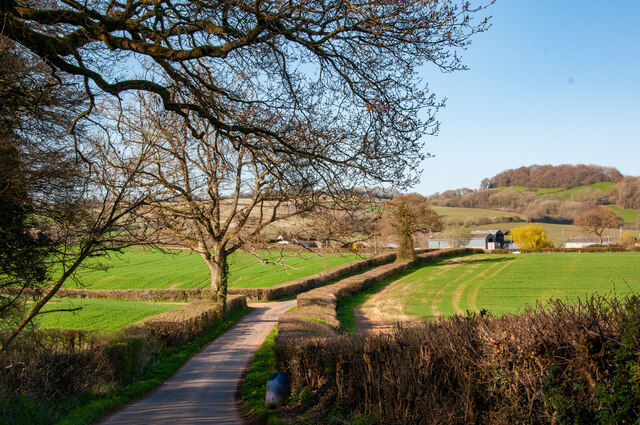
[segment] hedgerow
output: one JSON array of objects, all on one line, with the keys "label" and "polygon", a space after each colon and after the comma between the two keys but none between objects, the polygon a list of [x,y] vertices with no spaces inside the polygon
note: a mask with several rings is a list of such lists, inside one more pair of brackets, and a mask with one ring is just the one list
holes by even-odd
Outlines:
[{"label": "hedgerow", "polygon": [[[99,397],[132,383],[154,364],[163,353],[188,343],[196,338],[213,324],[222,321],[226,315],[220,304],[208,302],[192,302],[186,307],[150,317],[113,335],[77,330],[50,329],[25,334],[12,347],[0,357],[0,423],[13,423],[15,411],[6,410],[10,404],[37,404],[44,401],[86,394],[91,398]],[[227,301],[227,311],[246,308],[246,299],[242,297],[230,297]],[[33,423],[30,417],[24,423]]]},{"label": "hedgerow", "polygon": [[[613,424],[640,423],[640,298],[633,296],[620,300],[595,297],[571,305],[558,301],[528,309],[521,315],[509,315],[499,318],[483,315],[456,316],[432,321],[417,327],[399,329],[391,333],[366,336],[340,336],[322,339],[290,340],[277,351],[280,369],[290,374],[295,389],[310,391],[318,397],[318,405],[313,412],[319,423],[339,405],[340,418],[331,420],[348,422],[357,417],[375,418],[369,423],[398,424],[579,424],[592,423]],[[288,416],[301,414],[293,409]]]},{"label": "hedgerow", "polygon": [[279,344],[285,344],[290,340],[296,340],[303,338],[332,337],[342,332],[337,315],[337,303],[339,298],[355,294],[371,286],[380,281],[403,272],[416,265],[435,261],[452,256],[464,255],[479,252],[475,249],[469,248],[452,248],[441,250],[422,252],[417,255],[415,260],[409,261],[402,261],[383,265],[364,273],[343,279],[333,284],[325,286],[303,293],[297,297],[297,309],[283,314],[279,320],[279,329],[278,340]]}]

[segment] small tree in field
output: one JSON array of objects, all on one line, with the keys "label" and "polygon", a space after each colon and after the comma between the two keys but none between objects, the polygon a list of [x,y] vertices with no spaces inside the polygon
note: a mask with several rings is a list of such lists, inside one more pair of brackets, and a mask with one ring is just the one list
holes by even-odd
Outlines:
[{"label": "small tree in field", "polygon": [[425,197],[416,193],[410,193],[397,196],[385,204],[383,215],[384,220],[390,225],[393,232],[398,238],[400,245],[398,249],[398,259],[413,259],[415,256],[415,251],[412,235],[419,231],[423,231],[430,232],[439,231],[444,227],[436,212],[431,209],[428,205]]},{"label": "small tree in field", "polygon": [[545,232],[540,224],[532,224],[518,227],[511,229],[510,233],[515,244],[522,249],[536,249],[553,247],[553,244],[548,239]]},{"label": "small tree in field", "polygon": [[623,219],[616,212],[609,208],[605,207],[599,207],[585,211],[576,218],[574,224],[582,228],[586,231],[594,234],[598,236],[600,245],[603,243],[603,239],[602,235],[607,228],[616,228],[623,223]]}]

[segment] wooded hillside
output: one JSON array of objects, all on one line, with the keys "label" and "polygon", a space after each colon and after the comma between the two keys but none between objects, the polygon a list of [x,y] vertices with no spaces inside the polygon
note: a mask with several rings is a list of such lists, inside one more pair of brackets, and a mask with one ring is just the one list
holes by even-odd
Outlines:
[{"label": "wooded hillside", "polygon": [[[451,207],[493,209],[518,212],[525,214],[533,221],[560,223],[570,223],[583,212],[599,205],[615,206],[627,210],[640,210],[640,177],[624,176],[615,168],[590,165],[574,165],[546,166],[533,165],[504,171],[491,178],[484,179],[479,190],[465,188],[445,191],[431,195],[427,200],[433,205]],[[626,221],[630,223],[636,219]]]},{"label": "wooded hillside", "polygon": [[568,189],[574,187],[600,182],[615,182],[624,177],[616,168],[582,164],[574,165],[564,164],[559,166],[545,165],[537,165],[525,166],[515,169],[508,169],[490,178],[485,178],[481,183],[480,187],[487,189],[500,187],[523,186],[531,188],[557,188]]}]

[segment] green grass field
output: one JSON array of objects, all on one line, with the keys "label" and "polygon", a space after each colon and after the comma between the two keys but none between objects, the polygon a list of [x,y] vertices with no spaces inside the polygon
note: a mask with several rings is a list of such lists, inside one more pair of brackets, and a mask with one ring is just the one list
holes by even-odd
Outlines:
[{"label": "green grass field", "polygon": [[527,191],[532,189],[529,188],[524,186],[510,186],[508,187],[499,187],[495,189],[498,189],[500,191],[504,191],[508,189],[510,189],[521,192]]},{"label": "green grass field", "polygon": [[49,328],[97,330],[109,332],[119,330],[125,326],[135,323],[147,317],[163,313],[184,306],[179,304],[94,299],[79,299],[59,298],[54,300],[45,307],[44,311],[82,307],[78,312],[54,312],[41,315],[37,320],[41,327]]},{"label": "green grass field", "polygon": [[403,320],[407,317],[425,317],[446,316],[485,309],[495,315],[518,312],[527,304],[533,305],[537,302],[556,298],[573,300],[597,293],[609,296],[622,296],[629,293],[640,293],[640,253],[571,253],[500,255],[482,254],[448,260],[438,264],[425,266],[393,282],[362,305],[363,309],[373,312],[386,312],[392,320]]},{"label": "green grass field", "polygon": [[[127,289],[201,288],[209,286],[207,266],[199,255],[185,250],[172,250],[170,255],[157,250],[146,250],[131,248],[120,254],[94,260],[90,265],[95,267],[78,273],[82,285],[88,289]],[[322,256],[309,253],[293,253],[284,261],[288,266],[262,264],[256,257],[242,252],[236,252],[229,259],[230,277],[229,286],[241,288],[269,287],[295,279],[315,274],[327,269],[341,265],[359,258],[356,254],[327,254]],[[74,288],[76,284],[70,283],[65,287]],[[274,261],[278,254],[272,253]],[[104,266],[106,270],[96,268]]]},{"label": "green grass field", "polygon": [[637,221],[640,215],[640,210],[638,210],[622,209],[616,206],[608,206],[623,217],[624,221],[625,224],[629,224],[634,222]]},{"label": "green grass field", "polygon": [[[555,188],[540,188],[536,190],[535,191],[538,196],[555,193],[561,192],[565,189]],[[526,188],[529,190],[531,189]]]},{"label": "green grass field", "polygon": [[543,188],[533,189],[523,186],[513,186],[496,188],[501,191],[509,189],[515,190],[521,192],[533,190],[538,196],[551,195],[554,197],[561,197],[570,200],[574,193],[575,193],[588,188],[599,190],[604,192],[610,190],[617,184],[613,182],[597,182],[587,185],[583,185],[568,189],[556,188]]},{"label": "green grass field", "polygon": [[551,195],[555,197],[559,196],[566,199],[571,199],[575,193],[588,188],[599,190],[603,192],[610,190],[617,184],[613,182],[597,182],[587,185],[583,185],[568,189],[561,189],[545,188],[537,189],[536,192],[539,196],[542,195]]}]

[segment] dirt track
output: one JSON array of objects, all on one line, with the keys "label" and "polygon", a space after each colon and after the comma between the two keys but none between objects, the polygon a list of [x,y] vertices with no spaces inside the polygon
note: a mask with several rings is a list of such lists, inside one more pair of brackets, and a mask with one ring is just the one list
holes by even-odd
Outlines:
[{"label": "dirt track", "polygon": [[98,423],[105,425],[120,424],[218,424],[241,425],[245,422],[235,397],[236,390],[242,374],[256,351],[277,322],[278,317],[284,312],[296,305],[296,300],[282,302],[249,304],[256,310],[244,316],[226,332],[207,346],[183,366],[173,377],[166,381],[157,389],[143,398],[126,406]]}]

